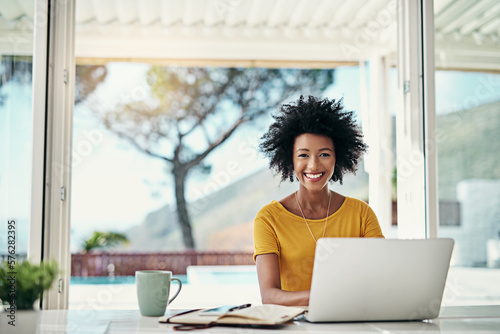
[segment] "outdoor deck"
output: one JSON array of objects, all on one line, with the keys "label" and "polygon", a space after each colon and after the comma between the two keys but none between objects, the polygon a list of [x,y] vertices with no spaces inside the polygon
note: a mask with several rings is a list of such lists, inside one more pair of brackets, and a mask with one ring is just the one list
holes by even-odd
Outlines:
[{"label": "outdoor deck", "polygon": [[[500,269],[474,268],[456,268],[450,268],[442,304],[447,306],[456,305],[500,305]],[[200,282],[193,284],[184,284],[183,289],[179,296],[169,307],[176,308],[186,308],[209,307],[225,304],[251,303],[260,304],[260,296],[258,284],[217,284]],[[113,285],[70,285],[69,308],[78,310],[99,309],[138,309],[135,286],[134,284],[117,284]]]}]

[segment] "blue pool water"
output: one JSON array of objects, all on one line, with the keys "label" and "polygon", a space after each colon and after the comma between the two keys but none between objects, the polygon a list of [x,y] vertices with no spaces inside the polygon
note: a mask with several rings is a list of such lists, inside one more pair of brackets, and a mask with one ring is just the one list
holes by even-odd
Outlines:
[{"label": "blue pool water", "polygon": [[[255,271],[221,271],[199,270],[188,271],[188,275],[173,275],[180,279],[183,284],[244,284],[258,284],[257,276]],[[135,276],[118,276],[114,277],[102,276],[96,277],[71,277],[70,284],[88,284],[92,285],[103,284],[135,284]]]},{"label": "blue pool water", "polygon": [[[72,276],[69,284],[88,284],[92,285],[107,284],[135,284],[135,276],[116,276],[114,277],[104,276],[84,277],[78,276]],[[173,275],[180,279],[183,284],[187,283],[187,275]]]}]

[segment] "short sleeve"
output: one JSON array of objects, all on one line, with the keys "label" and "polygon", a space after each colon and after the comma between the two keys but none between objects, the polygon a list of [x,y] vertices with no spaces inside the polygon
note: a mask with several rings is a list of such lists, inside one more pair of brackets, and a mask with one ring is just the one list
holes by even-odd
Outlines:
[{"label": "short sleeve", "polygon": [[366,216],[365,220],[364,233],[363,237],[374,238],[384,238],[380,225],[376,216],[372,208],[367,205]]},{"label": "short sleeve", "polygon": [[270,211],[263,207],[259,212],[256,217],[254,221],[253,237],[254,243],[254,251],[253,258],[255,262],[257,255],[274,253],[275,254],[280,255],[280,250],[278,238],[275,230],[273,226],[273,222],[274,218]]}]

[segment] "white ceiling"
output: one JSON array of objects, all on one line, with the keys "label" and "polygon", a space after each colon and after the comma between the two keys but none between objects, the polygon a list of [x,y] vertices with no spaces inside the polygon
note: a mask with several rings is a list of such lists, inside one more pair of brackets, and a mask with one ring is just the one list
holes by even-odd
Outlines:
[{"label": "white ceiling", "polygon": [[[395,6],[386,10],[389,0],[373,0],[366,4],[361,1],[325,0],[153,0],[146,1],[132,0],[123,1],[103,0],[89,1],[77,0],[76,15],[77,46],[76,51],[79,57],[92,57],[96,56],[109,57],[193,59],[216,59],[235,60],[240,59],[286,61],[356,61],[373,52],[372,47],[376,44],[376,52],[387,54],[395,51],[396,19],[397,11]],[[357,31],[373,18],[373,13],[385,12],[386,22],[368,40],[362,39],[360,45],[352,43]]]},{"label": "white ceiling", "polygon": [[472,69],[500,71],[500,1],[496,0],[435,0],[435,32],[436,66],[443,68],[456,69]]},{"label": "white ceiling", "polygon": [[[220,0],[76,0],[76,43],[75,50],[77,58],[98,58],[212,60],[235,61],[243,60],[258,61],[285,61],[348,62],[357,61],[379,55],[389,55],[394,61],[397,48],[397,0]],[[500,71],[500,0],[435,0],[436,64],[439,68],[489,70]],[[33,0],[8,0],[0,3],[0,49],[1,53],[16,52],[12,44],[21,52],[23,42],[12,43],[21,32],[26,41],[32,28]]]}]

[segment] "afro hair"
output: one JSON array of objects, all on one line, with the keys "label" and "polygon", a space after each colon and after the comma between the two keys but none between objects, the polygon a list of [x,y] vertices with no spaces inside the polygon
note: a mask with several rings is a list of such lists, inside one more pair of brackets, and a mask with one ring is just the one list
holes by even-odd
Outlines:
[{"label": "afro hair", "polygon": [[293,149],[296,137],[304,133],[309,133],[327,136],[332,139],[335,151],[336,164],[334,173],[329,181],[339,181],[342,185],[343,175],[348,172],[355,173],[360,159],[367,149],[367,145],[363,141],[363,136],[361,130],[356,124],[352,111],[344,110],[342,99],[337,101],[326,99],[320,100],[312,96],[305,99],[302,95],[295,104],[283,104],[277,114],[273,115],[275,121],[261,138],[260,149],[270,160],[270,166],[277,174],[281,174],[281,181],[289,179],[292,183],[294,178]]}]

